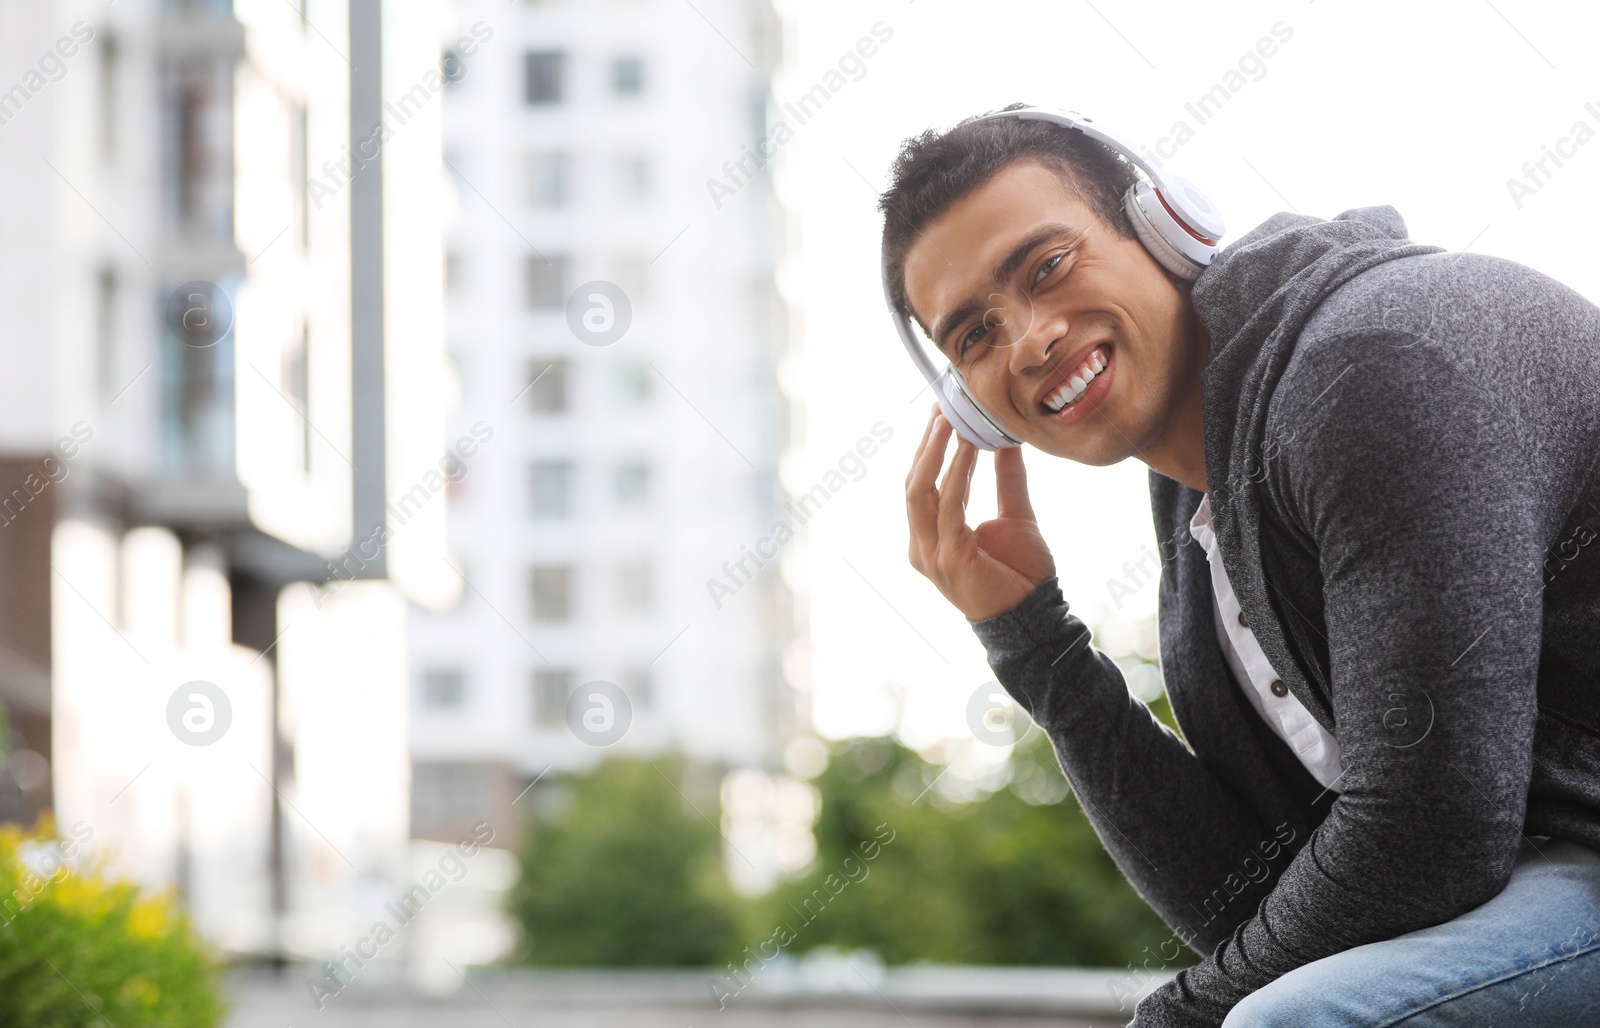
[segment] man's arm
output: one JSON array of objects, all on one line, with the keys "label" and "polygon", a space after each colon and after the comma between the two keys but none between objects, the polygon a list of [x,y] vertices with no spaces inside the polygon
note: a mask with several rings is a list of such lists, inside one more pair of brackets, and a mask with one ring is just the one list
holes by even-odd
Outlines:
[{"label": "man's arm", "polygon": [[[1137,1027],[1217,1026],[1238,1001],[1294,968],[1347,949],[1448,921],[1492,898],[1506,886],[1519,848],[1531,768],[1542,616],[1545,493],[1557,485],[1538,481],[1535,443],[1519,433],[1514,368],[1499,380],[1483,380],[1435,347],[1381,334],[1354,334],[1327,341],[1282,379],[1274,401],[1283,422],[1297,428],[1271,476],[1317,545],[1323,579],[1336,733],[1344,767],[1333,807],[1259,907],[1212,955],[1151,994],[1137,1009]],[[1409,719],[1432,716],[1424,734],[1414,721],[1397,734],[1393,712],[1403,706]]]},{"label": "man's arm", "polygon": [[972,624],[998,680],[1050,738],[1061,767],[1100,840],[1137,893],[1173,928],[1176,940],[1151,956],[1163,966],[1178,957],[1181,943],[1206,954],[1264,897],[1277,873],[1287,864],[1296,829],[1287,824],[1268,824],[1130,692],[1118,666],[1090,644],[1088,625],[1073,615],[1054,577],[1042,583],[1016,609]]},{"label": "man's arm", "polygon": [[[1266,824],[1130,693],[1117,666],[1088,645],[1088,628],[1067,610],[1029,499],[1021,450],[1011,449],[995,453],[998,516],[974,528],[965,524],[965,507],[977,453],[973,445],[962,440],[940,485],[934,484],[952,431],[935,407],[906,481],[911,561],[970,620],[1001,683],[1049,735],[1066,774],[1103,844],[1135,887],[1176,932],[1155,959],[1173,961],[1184,943],[1207,953],[1265,893],[1272,876],[1288,862],[1284,845],[1293,839],[1292,826]],[[1204,909],[1225,897],[1223,911]]]}]

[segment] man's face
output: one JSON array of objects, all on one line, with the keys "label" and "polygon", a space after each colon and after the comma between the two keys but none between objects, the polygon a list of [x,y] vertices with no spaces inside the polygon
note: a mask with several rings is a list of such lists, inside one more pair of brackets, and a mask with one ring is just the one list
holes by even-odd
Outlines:
[{"label": "man's face", "polygon": [[[943,353],[959,368],[973,394],[1015,437],[1047,453],[1092,465],[1108,465],[1161,446],[1189,392],[1198,397],[1198,376],[1204,361],[1199,325],[1180,280],[1160,267],[1138,241],[1124,238],[1100,222],[1054,170],[1032,159],[1011,164],[931,223],[910,248],[904,268],[908,301]],[[1083,390],[1085,372],[1099,369]]]}]

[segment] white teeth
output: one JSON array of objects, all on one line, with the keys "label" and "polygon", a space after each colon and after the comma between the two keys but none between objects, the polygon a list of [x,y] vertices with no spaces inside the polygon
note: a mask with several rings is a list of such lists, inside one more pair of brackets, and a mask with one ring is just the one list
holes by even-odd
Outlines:
[{"label": "white teeth", "polygon": [[1095,377],[1107,366],[1107,362],[1098,349],[1092,353],[1090,358],[1063,386],[1059,391],[1045,399],[1046,406],[1053,412],[1058,412],[1066,405],[1080,397]]}]

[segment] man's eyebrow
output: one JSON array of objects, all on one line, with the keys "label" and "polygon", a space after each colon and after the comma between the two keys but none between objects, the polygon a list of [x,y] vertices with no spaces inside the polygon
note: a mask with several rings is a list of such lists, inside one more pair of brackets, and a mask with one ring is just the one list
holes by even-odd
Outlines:
[{"label": "man's eyebrow", "polygon": [[[1062,223],[1050,223],[1042,226],[1012,248],[996,266],[992,276],[992,281],[996,288],[1001,288],[1016,272],[1034,249],[1057,238],[1078,234],[1078,229]],[[986,303],[974,298],[969,298],[959,304],[936,322],[936,328],[931,337],[941,352],[945,349],[945,335],[972,315],[987,309]]]}]

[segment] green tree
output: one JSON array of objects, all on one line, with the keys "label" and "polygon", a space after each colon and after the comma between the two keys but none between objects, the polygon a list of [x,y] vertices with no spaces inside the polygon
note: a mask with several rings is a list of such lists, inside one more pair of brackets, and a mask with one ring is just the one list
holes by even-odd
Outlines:
[{"label": "green tree", "polygon": [[[1035,729],[1014,747],[1000,787],[958,803],[937,780],[945,769],[889,737],[851,739],[833,745],[829,765],[814,782],[821,796],[816,859],[806,874],[757,899],[741,899],[731,889],[722,860],[716,789],[690,789],[682,760],[613,759],[561,781],[553,794],[540,797],[523,843],[521,875],[508,906],[523,928],[522,962],[547,966],[734,966],[748,971],[781,949],[795,956],[820,945],[873,948],[888,962],[1141,967],[1172,935],[1111,861],[1071,793],[1046,737]],[[1164,696],[1149,705],[1160,721],[1174,725]],[[1169,968],[1195,962],[1186,948]]]},{"label": "green tree", "polygon": [[686,798],[682,760],[621,758],[605,761],[591,773],[563,779],[560,804],[530,820],[521,852],[522,873],[509,898],[509,909],[524,930],[520,961],[537,965],[590,966],[703,966],[724,963],[737,950],[739,906],[723,867],[715,794],[693,804]]},{"label": "green tree", "polygon": [[[889,964],[916,961],[1027,965],[1139,966],[1171,933],[1117,869],[1071,794],[1047,739],[1036,730],[1013,750],[1008,784],[988,796],[963,803],[948,801],[935,781],[943,769],[889,738],[851,739],[835,745],[829,766],[815,782],[822,795],[822,810],[815,828],[819,853],[810,875],[775,891],[765,904],[770,922],[786,925],[795,937],[789,951],[797,954],[821,944],[876,949]],[[862,847],[884,837],[885,824],[893,837],[867,862]],[[1186,950],[1174,967],[1194,962]]]}]

